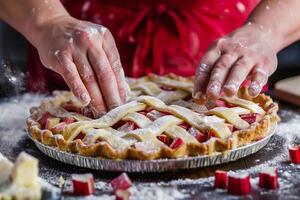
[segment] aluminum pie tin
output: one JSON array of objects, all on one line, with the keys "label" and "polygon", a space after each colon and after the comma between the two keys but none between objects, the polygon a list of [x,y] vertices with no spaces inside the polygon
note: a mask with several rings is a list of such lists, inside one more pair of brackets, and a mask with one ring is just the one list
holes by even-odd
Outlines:
[{"label": "aluminum pie tin", "polygon": [[271,138],[275,133],[277,125],[274,125],[270,130],[268,135],[264,138],[260,140],[245,146],[230,150],[225,153],[218,152],[211,155],[207,155],[191,157],[185,157],[174,159],[167,159],[145,160],[146,161],[138,160],[131,160],[127,159],[121,160],[115,160],[104,158],[88,157],[70,153],[62,151],[54,147],[47,146],[40,142],[34,139],[28,134],[31,140],[34,142],[38,149],[48,156],[62,162],[73,165],[81,167],[99,170],[113,171],[132,172],[160,172],[183,169],[188,169],[204,167],[211,166],[234,161],[247,156],[255,153],[264,147],[269,142]]}]

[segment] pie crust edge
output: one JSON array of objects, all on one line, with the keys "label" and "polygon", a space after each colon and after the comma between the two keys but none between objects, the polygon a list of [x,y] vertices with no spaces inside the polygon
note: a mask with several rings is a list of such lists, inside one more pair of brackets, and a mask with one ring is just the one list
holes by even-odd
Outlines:
[{"label": "pie crust edge", "polygon": [[32,138],[46,145],[58,148],[60,150],[79,154],[85,156],[98,157],[102,157],[114,159],[127,159],[149,160],[163,158],[176,158],[186,156],[211,155],[216,152],[224,152],[239,147],[247,145],[268,135],[272,126],[273,128],[280,119],[277,114],[278,106],[269,96],[262,94],[254,98],[249,95],[246,88],[240,88],[238,95],[241,98],[249,100],[259,104],[266,112],[266,113],[261,121],[253,124],[248,129],[235,131],[235,134],[226,139],[222,139],[218,138],[212,141],[196,144],[187,144],[176,150],[167,147],[165,148],[161,148],[160,151],[149,153],[131,147],[126,151],[119,151],[114,149],[107,143],[98,143],[90,145],[86,145],[79,139],[68,142],[62,137],[55,135],[49,130],[42,130],[41,126],[37,120],[42,114],[44,112],[55,105],[59,105],[63,102],[65,102],[73,95],[69,92],[61,91],[54,92],[54,98],[44,99],[39,107],[33,107],[30,111],[31,115],[27,120],[27,129]]}]

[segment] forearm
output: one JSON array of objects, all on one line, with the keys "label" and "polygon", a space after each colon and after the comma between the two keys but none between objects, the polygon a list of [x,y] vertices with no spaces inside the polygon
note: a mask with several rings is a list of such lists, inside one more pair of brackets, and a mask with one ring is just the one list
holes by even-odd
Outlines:
[{"label": "forearm", "polygon": [[39,33],[40,26],[48,20],[61,16],[65,15],[69,15],[59,0],[51,0],[47,1],[35,0],[15,0],[11,1],[5,0],[0,0],[0,17],[9,24],[22,34],[33,44],[35,39]]},{"label": "forearm", "polygon": [[248,23],[258,24],[260,28],[264,33],[269,33],[272,38],[274,42],[275,47],[278,51],[284,48],[296,40],[300,39],[300,0],[262,0],[261,2],[252,13],[249,18]]}]

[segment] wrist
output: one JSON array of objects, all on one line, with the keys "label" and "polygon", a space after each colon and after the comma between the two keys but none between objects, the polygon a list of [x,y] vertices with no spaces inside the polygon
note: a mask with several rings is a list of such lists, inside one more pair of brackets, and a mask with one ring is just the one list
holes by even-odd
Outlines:
[{"label": "wrist", "polygon": [[253,28],[255,32],[261,40],[261,42],[265,43],[266,45],[271,47],[276,53],[283,49],[285,41],[284,40],[284,33],[275,26],[272,26],[270,23],[266,25],[266,24],[253,20],[250,20],[252,21],[248,21],[244,26],[246,27],[247,26]]},{"label": "wrist", "polygon": [[283,48],[284,42],[283,34],[279,31],[278,31],[276,27],[271,27],[273,26],[266,25],[253,21],[249,21],[241,28],[246,29],[250,29],[248,30],[256,35],[256,42],[260,42],[260,43],[264,44],[271,49],[276,53],[280,51]]},{"label": "wrist", "polygon": [[71,16],[66,11],[64,12],[57,12],[50,14],[52,15],[46,14],[38,14],[30,20],[26,21],[28,22],[24,24],[23,34],[32,45],[36,47],[39,42],[42,42],[41,39],[42,36],[44,31],[48,29],[46,28],[55,21],[59,21],[59,19],[71,18]]}]

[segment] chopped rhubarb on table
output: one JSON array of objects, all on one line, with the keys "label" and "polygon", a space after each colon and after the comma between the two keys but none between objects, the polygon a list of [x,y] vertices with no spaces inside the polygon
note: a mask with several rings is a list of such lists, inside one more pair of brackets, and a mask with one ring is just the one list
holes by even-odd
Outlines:
[{"label": "chopped rhubarb on table", "polygon": [[289,154],[291,162],[295,164],[300,164],[300,145],[295,145],[297,146],[290,146],[289,149]]},{"label": "chopped rhubarb on table", "polygon": [[159,140],[168,146],[171,144],[172,140],[170,137],[164,134],[160,134],[162,135],[157,136],[158,141]]},{"label": "chopped rhubarb on table", "polygon": [[40,123],[43,128],[45,128],[46,123],[48,118],[52,117],[52,115],[48,112],[47,112],[43,114],[41,118],[38,122]]},{"label": "chopped rhubarb on table", "polygon": [[138,128],[139,128],[134,122],[130,121],[127,122],[118,128],[117,129],[118,131],[123,132],[129,132],[134,130]]},{"label": "chopped rhubarb on table", "polygon": [[72,174],[72,181],[73,189],[73,193],[77,195],[89,195],[93,194],[95,190],[94,179],[93,175],[89,173],[85,174]]},{"label": "chopped rhubarb on table", "polygon": [[277,168],[273,167],[268,167],[259,173],[259,185],[261,188],[270,189],[278,189],[279,185],[278,180],[278,175]]},{"label": "chopped rhubarb on table", "polygon": [[225,171],[217,170],[215,173],[214,187],[217,188],[226,189],[227,187],[227,180],[228,182],[227,172]]},{"label": "chopped rhubarb on table", "polygon": [[76,121],[76,119],[71,117],[66,117],[62,120],[68,124],[70,124]]},{"label": "chopped rhubarb on table", "polygon": [[249,114],[244,114],[240,115],[241,118],[246,121],[250,124],[255,123],[253,122],[259,121],[260,115],[257,113],[251,113]]},{"label": "chopped rhubarb on table", "polygon": [[177,149],[183,145],[184,143],[184,142],[180,137],[176,137],[172,142],[170,145],[170,148],[174,149],[173,150]]},{"label": "chopped rhubarb on table", "polygon": [[251,191],[250,178],[249,174],[245,173],[241,174],[233,173],[229,173],[228,176],[228,183],[227,190],[228,188],[228,193],[235,195],[246,195],[250,193]]},{"label": "chopped rhubarb on table", "polygon": [[51,130],[51,128],[52,128],[56,125],[60,123],[60,119],[61,118],[51,117],[47,119],[46,122],[45,127],[46,129]]},{"label": "chopped rhubarb on table", "polygon": [[111,181],[110,184],[114,192],[116,192],[118,190],[126,190],[132,186],[132,182],[131,181],[126,173],[122,173],[122,174]]},{"label": "chopped rhubarb on table", "polygon": [[51,130],[53,133],[58,134],[62,133],[65,128],[67,125],[68,124],[64,122],[60,122],[60,123],[54,126]]},{"label": "chopped rhubarb on table", "polygon": [[116,200],[129,200],[130,198],[130,192],[127,190],[118,190],[116,191],[115,192]]}]

